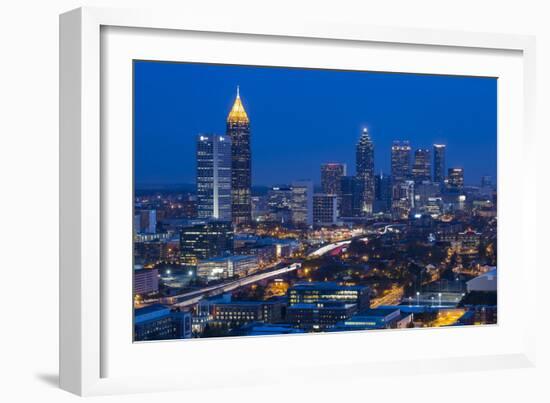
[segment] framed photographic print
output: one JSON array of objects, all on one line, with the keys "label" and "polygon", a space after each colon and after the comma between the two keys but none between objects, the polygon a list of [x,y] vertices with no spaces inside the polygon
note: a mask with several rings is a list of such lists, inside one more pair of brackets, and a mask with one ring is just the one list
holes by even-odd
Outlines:
[{"label": "framed photographic print", "polygon": [[[523,284],[535,271],[533,244],[524,241],[534,225],[534,202],[517,189],[535,188],[534,179],[520,174],[530,164],[533,87],[533,39],[521,36],[389,29],[309,23],[298,25],[204,19],[136,11],[81,9],[61,15],[61,387],[79,394],[117,393],[281,381],[296,376],[324,377],[328,369],[352,370],[358,374],[419,370],[428,364],[432,371],[530,366],[534,355],[532,322],[524,306],[513,303],[519,296],[529,307],[535,295]],[[232,362],[232,375],[214,362]],[[283,359],[266,361],[266,355]]]}]

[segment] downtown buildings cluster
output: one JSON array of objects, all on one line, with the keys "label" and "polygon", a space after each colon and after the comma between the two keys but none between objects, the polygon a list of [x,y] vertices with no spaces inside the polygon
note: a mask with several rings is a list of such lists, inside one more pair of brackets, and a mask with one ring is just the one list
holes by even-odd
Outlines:
[{"label": "downtown buildings cluster", "polygon": [[[408,141],[395,141],[391,148],[391,172],[387,174],[375,172],[375,144],[367,129],[363,129],[355,146],[355,175],[348,175],[346,164],[337,162],[322,163],[320,188],[308,179],[297,179],[288,184],[272,186],[264,192],[253,192],[250,121],[237,89],[237,96],[227,118],[225,134],[198,134],[196,138],[196,190],[187,195],[167,193],[136,197],[134,223],[134,273],[135,340],[374,329],[449,324],[495,323],[497,309],[491,303],[496,286],[496,193],[490,177],[482,177],[480,186],[467,186],[464,181],[464,168],[446,166],[446,145],[436,144],[430,149],[413,149]],[[484,294],[473,309],[457,307],[477,292]],[[412,255],[414,248],[422,248],[420,256]]]}]

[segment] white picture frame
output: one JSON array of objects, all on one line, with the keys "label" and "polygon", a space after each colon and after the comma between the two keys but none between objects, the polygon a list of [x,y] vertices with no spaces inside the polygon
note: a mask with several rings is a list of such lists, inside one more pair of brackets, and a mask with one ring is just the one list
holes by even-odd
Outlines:
[{"label": "white picture frame", "polygon": [[[513,54],[509,61],[501,61],[510,68],[501,76],[516,97],[502,103],[508,113],[499,124],[499,174],[506,173],[511,182],[536,191],[536,174],[519,177],[507,166],[519,164],[535,173],[534,142],[535,41],[529,36],[374,27],[303,20],[301,24],[263,19],[224,20],[159,11],[82,8],[60,15],[60,381],[62,388],[80,395],[158,391],[228,385],[264,383],[321,378],[331,368],[361,376],[384,373],[406,373],[412,371],[448,371],[531,366],[535,363],[534,291],[525,288],[516,291],[523,301],[522,322],[510,306],[510,320],[501,323],[501,287],[510,287],[536,275],[535,245],[526,235],[535,229],[536,221],[535,200],[518,191],[515,196],[499,183],[499,261],[521,262],[521,271],[499,271],[499,326],[453,329],[453,337],[463,339],[466,347],[451,354],[420,351],[410,355],[400,349],[386,358],[371,350],[369,358],[362,355],[331,359],[316,357],[316,352],[341,342],[352,346],[368,337],[365,332],[308,336],[281,336],[232,340],[225,339],[192,341],[186,347],[193,371],[183,368],[176,373],[182,348],[178,341],[133,345],[125,330],[131,318],[121,319],[120,301],[113,297],[111,281],[123,284],[125,273],[118,279],[106,270],[113,253],[105,231],[111,240],[124,231],[128,222],[108,214],[114,199],[127,200],[114,195],[116,182],[128,176],[116,173],[109,153],[116,147],[131,154],[131,139],[121,135],[115,144],[109,135],[111,106],[117,110],[117,122],[122,122],[121,133],[127,133],[128,80],[104,80],[103,74],[125,74],[118,68],[141,51],[116,39],[117,32],[124,36],[143,34],[141,45],[145,50],[148,42],[160,45],[152,58],[171,59],[170,50],[179,33],[193,33],[194,37],[216,34],[216,40],[247,37],[260,44],[265,40],[283,49],[291,41],[300,41],[300,47],[314,41],[335,51],[347,45],[395,46],[394,61],[408,47],[433,59],[431,52],[446,52],[451,60],[463,57],[457,51],[475,54],[497,63],[501,54]],[[445,330],[429,329],[408,333],[397,331],[383,334],[389,344],[409,340],[417,346],[427,342],[451,342]],[[257,356],[267,349],[277,352],[283,346],[303,356],[286,359],[283,365],[262,369],[259,361],[237,360],[246,350],[250,356]],[[153,353],[166,364],[167,372],[157,375],[131,373],[132,355],[148,361]],[[235,362],[235,375],[248,370],[246,378],[210,369],[199,362],[200,357],[225,359]],[[485,353],[468,342],[501,337],[503,342]],[[500,235],[501,219],[505,228],[516,228],[518,241],[513,252],[505,248],[514,240]],[[418,65],[404,69],[408,71],[422,69],[426,73],[451,74],[442,64],[431,68]],[[482,75],[485,61],[481,60],[457,71]],[[121,64],[108,65],[104,57],[121,58]],[[114,32],[115,36],[107,42],[103,33]],[[380,339],[380,332],[371,332],[368,336]],[[221,54],[207,61],[219,61],[225,56]],[[510,214],[512,205],[519,206],[515,215]],[[118,360],[115,371],[108,362]],[[126,157],[122,157],[121,166],[128,166]],[[132,289],[129,281],[123,290]],[[116,323],[124,323],[125,328],[118,328]],[[510,134],[500,142],[502,133]]]}]

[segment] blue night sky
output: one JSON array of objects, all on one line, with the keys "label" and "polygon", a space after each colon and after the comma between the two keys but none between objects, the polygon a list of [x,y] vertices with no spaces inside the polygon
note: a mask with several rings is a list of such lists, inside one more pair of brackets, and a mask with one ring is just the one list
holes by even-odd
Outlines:
[{"label": "blue night sky", "polygon": [[363,126],[368,128],[375,145],[375,167],[377,172],[390,173],[390,148],[393,140],[409,140],[413,148],[430,147],[434,143],[447,143],[447,167],[464,167],[466,184],[479,184],[481,175],[490,175],[496,183],[497,79],[479,78],[259,67],[149,62],[136,61],[134,66],[135,92],[135,177],[137,185],[195,184],[195,140],[198,133],[225,133],[225,120],[235,98],[236,86],[240,85],[241,98],[251,120],[252,162],[253,185],[285,184],[297,179],[310,179],[320,183],[320,164],[327,162],[342,162],[348,165],[348,174],[355,174],[355,146]]}]

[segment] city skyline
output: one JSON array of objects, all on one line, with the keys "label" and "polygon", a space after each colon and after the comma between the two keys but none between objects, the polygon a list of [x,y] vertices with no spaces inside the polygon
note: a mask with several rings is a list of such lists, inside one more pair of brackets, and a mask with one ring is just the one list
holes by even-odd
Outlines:
[{"label": "city skyline", "polygon": [[[138,72],[135,96],[135,161],[133,293],[135,341],[392,329],[497,324],[497,230],[496,151],[496,85],[475,79],[371,73],[200,65],[191,67],[202,75],[194,76],[183,63],[175,67],[184,71],[188,81],[184,91],[188,105],[184,108],[171,76],[159,73],[149,89]],[[175,183],[195,183],[194,188],[152,188],[139,192],[139,180],[156,171],[167,182],[183,172],[195,176]],[[449,141],[432,138],[434,122],[454,136]],[[220,101],[232,83],[231,106],[207,104]],[[377,128],[364,124],[358,131],[352,126],[362,121],[376,122]],[[399,135],[381,136],[393,123]],[[265,192],[252,188],[253,184],[269,185]],[[487,98],[478,92],[486,85]],[[244,81],[250,93],[238,85]],[[468,186],[468,178],[478,186]]]},{"label": "city skyline", "polygon": [[[466,184],[478,185],[482,176],[491,176],[496,184],[496,82],[482,78],[449,77],[375,73],[229,66],[136,62],[135,159],[136,185],[194,184],[196,136],[200,133],[226,134],[226,119],[234,100],[237,85],[241,85],[242,101],[251,121],[252,175],[252,186],[268,186],[276,184],[288,184],[297,179],[310,179],[318,186],[321,182],[319,166],[328,163],[342,163],[352,168],[348,174],[355,174],[355,148],[364,127],[368,127],[375,149],[375,173],[390,173],[391,144],[396,140],[409,140],[413,153],[420,148],[432,149],[434,143],[447,144],[446,167],[463,167]],[[463,121],[459,126],[472,126],[478,123],[487,136],[457,135],[414,135],[422,126],[431,127],[433,122],[419,123],[420,118],[410,120],[409,129],[391,136],[383,134],[391,124],[387,111],[381,118],[370,117],[374,112],[352,113],[356,117],[354,122],[343,121],[340,117],[350,113],[340,106],[325,120],[327,129],[320,129],[317,121],[307,121],[317,106],[327,102],[323,96],[316,100],[311,96],[305,96],[313,105],[291,110],[296,101],[292,96],[302,99],[304,94],[299,92],[312,87],[312,81],[329,78],[333,75],[346,79],[345,87],[354,82],[361,86],[370,85],[376,94],[384,91],[379,81],[386,81],[386,90],[392,94],[398,84],[403,88],[405,95],[424,83],[424,92],[432,93],[419,97],[420,107],[433,102],[434,97],[449,101],[443,114],[447,116],[452,108],[454,118]],[[268,76],[286,87],[291,80],[294,93],[288,94],[288,106],[277,102],[269,103],[267,110],[257,109],[270,99],[270,94],[258,94],[258,88],[250,86],[250,72],[256,80]],[[324,142],[309,142],[308,147],[308,159],[296,158],[295,153],[304,140],[315,138],[333,127],[335,120],[342,125],[329,149]],[[222,76],[229,78],[221,83],[219,91],[211,85],[196,93],[201,81],[212,76],[218,79]],[[186,84],[191,96],[178,98],[176,89]],[[305,72],[316,75],[305,84],[295,82]],[[222,90],[229,86],[230,76],[240,77],[228,93]],[[218,110],[201,109],[202,105],[223,103]],[[162,134],[152,136],[150,126],[159,115],[165,119],[156,120],[156,132]],[[474,101],[460,104],[468,89]],[[174,111],[174,105],[181,104],[182,99],[186,100],[182,109],[188,113]],[[151,153],[160,147],[162,158],[153,160]],[[271,133],[284,122],[285,130],[277,130],[278,142]],[[311,126],[311,133],[304,129],[303,135],[297,138],[295,132]],[[281,155],[273,152],[277,144],[285,149]],[[272,101],[280,99],[280,91],[274,90]],[[272,89],[274,84],[270,81],[262,87]],[[453,95],[445,94],[446,89],[454,88]],[[402,107],[403,102],[396,102],[395,111]],[[280,115],[280,108],[287,108],[284,115]],[[272,118],[265,122],[269,112],[273,113]],[[168,111],[159,111],[169,103]],[[348,133],[353,125],[357,126],[353,133]],[[192,78],[192,85],[182,78]],[[398,116],[408,116],[402,110]],[[272,168],[275,164],[278,168],[275,173]],[[441,116],[433,116],[437,122]],[[474,155],[485,155],[481,159]],[[459,103],[462,109],[455,109]]]}]

